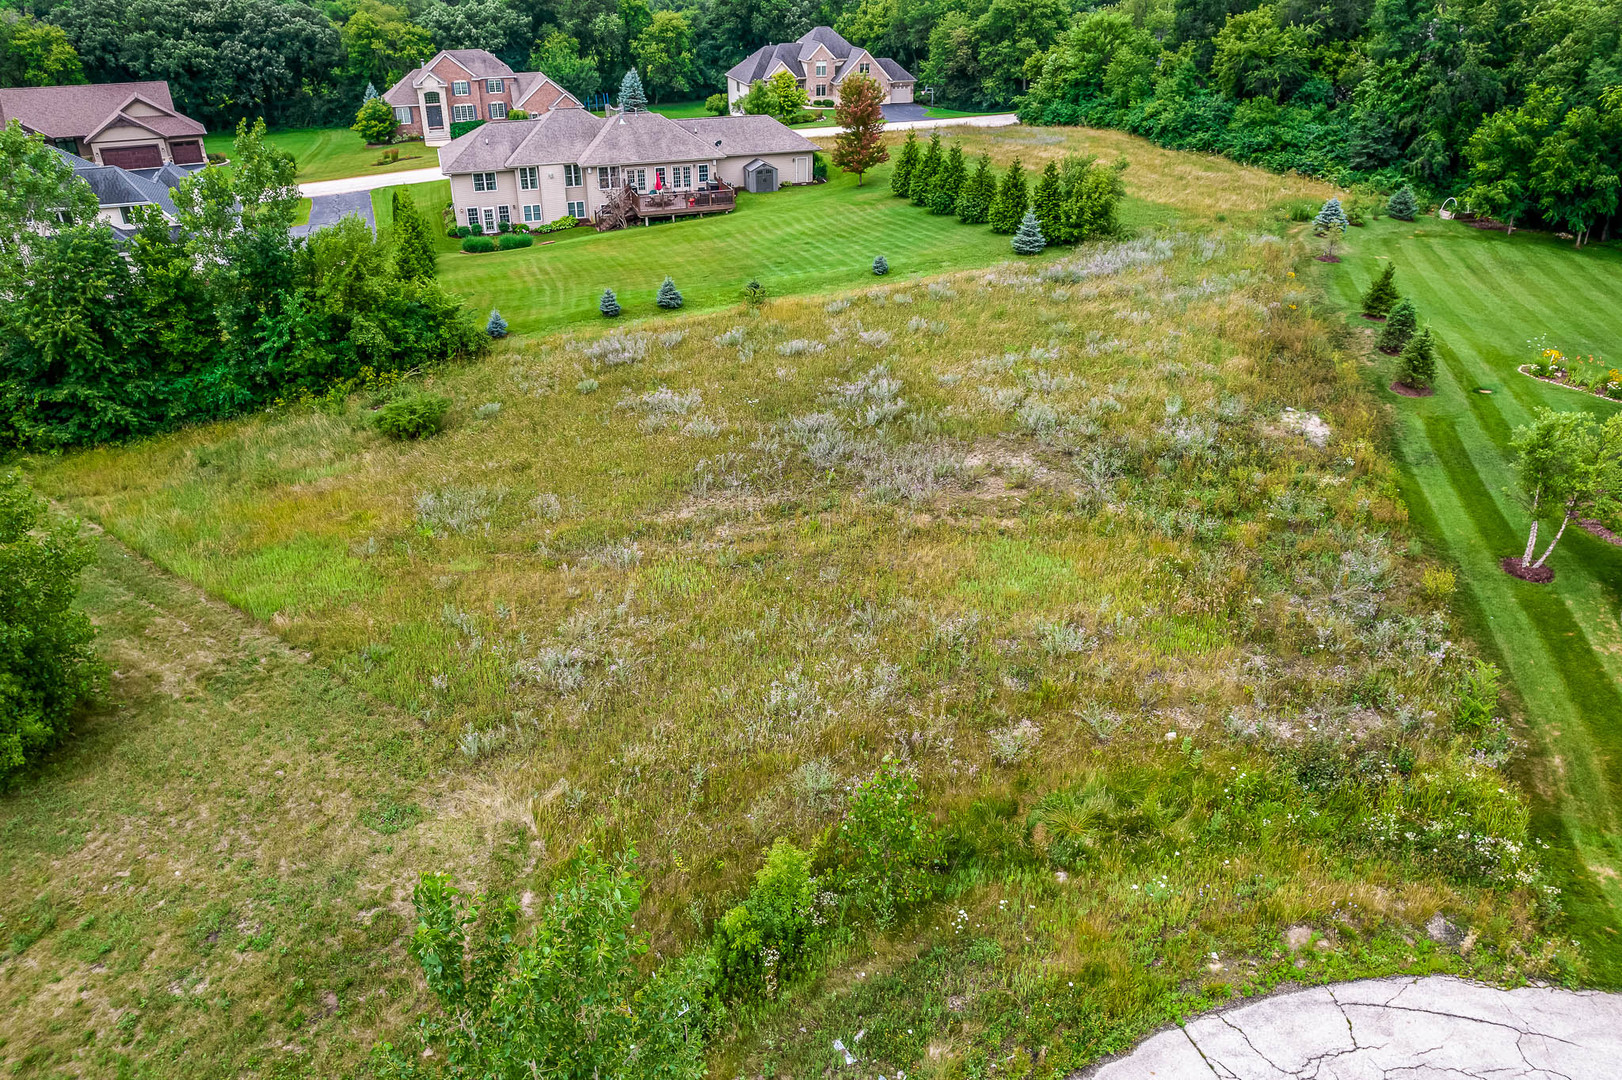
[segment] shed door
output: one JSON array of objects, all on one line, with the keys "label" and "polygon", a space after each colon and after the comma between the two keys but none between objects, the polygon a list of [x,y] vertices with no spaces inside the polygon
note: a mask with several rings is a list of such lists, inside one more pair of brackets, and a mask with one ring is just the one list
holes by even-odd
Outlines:
[{"label": "shed door", "polygon": [[161,150],[156,144],[147,146],[107,148],[101,151],[102,164],[129,169],[157,168],[163,165]]},{"label": "shed door", "polygon": [[808,168],[808,158],[802,156],[794,158],[795,168],[795,179],[797,183],[808,183],[810,179]]}]

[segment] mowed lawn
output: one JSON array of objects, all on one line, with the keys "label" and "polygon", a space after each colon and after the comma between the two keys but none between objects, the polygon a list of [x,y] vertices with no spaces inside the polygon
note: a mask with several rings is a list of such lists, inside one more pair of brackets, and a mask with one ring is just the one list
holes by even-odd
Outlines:
[{"label": "mowed lawn", "polygon": [[[269,143],[290,152],[298,163],[297,178],[301,183],[432,167],[439,165],[437,150],[426,146],[420,141],[399,143],[388,149],[397,149],[400,154],[398,162],[377,164],[384,148],[366,146],[361,137],[346,128],[307,128],[269,131]],[[208,151],[231,157],[235,131],[222,131],[205,136],[205,146]]]},{"label": "mowed lawn", "polygon": [[[1522,702],[1532,761],[1526,779],[1542,799],[1542,827],[1564,868],[1563,901],[1604,982],[1622,984],[1622,946],[1614,927],[1622,918],[1622,677],[1622,550],[1571,527],[1551,559],[1557,579],[1546,587],[1513,580],[1498,568],[1500,558],[1523,550],[1529,518],[1514,498],[1510,437],[1540,406],[1610,415],[1617,406],[1583,393],[1535,381],[1515,370],[1533,357],[1528,341],[1542,335],[1565,352],[1622,362],[1622,252],[1615,245],[1578,250],[1542,234],[1499,234],[1430,218],[1414,224],[1386,220],[1352,234],[1347,260],[1326,272],[1333,291],[1350,309],[1388,258],[1396,261],[1398,283],[1439,336],[1441,365],[1435,396],[1415,401],[1384,392],[1397,416],[1407,502],[1417,525],[1459,568],[1462,606],[1475,622],[1476,636],[1507,671]],[[1375,353],[1380,387],[1390,382],[1394,363]]]}]

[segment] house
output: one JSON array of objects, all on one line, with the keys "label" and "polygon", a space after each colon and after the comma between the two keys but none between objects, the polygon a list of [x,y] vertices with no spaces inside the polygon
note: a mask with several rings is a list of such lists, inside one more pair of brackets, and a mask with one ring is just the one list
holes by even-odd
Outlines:
[{"label": "house", "polygon": [[734,190],[755,179],[749,190],[772,190],[780,183],[810,183],[816,145],[769,116],[733,116],[673,120],[656,113],[639,111],[599,117],[583,108],[557,108],[529,120],[489,122],[439,149],[441,170],[449,177],[456,222],[495,232],[502,222],[537,224],[568,215],[590,221],[627,186],[637,191],[643,216],[675,216],[732,208]]},{"label": "house", "polygon": [[734,109],[755,81],[767,81],[780,71],[788,71],[812,101],[837,100],[839,84],[854,73],[869,75],[878,83],[883,93],[881,104],[913,103],[915,80],[900,64],[889,58],[875,58],[868,52],[853,45],[828,26],[817,26],[792,43],[763,46],[726,73],[727,96]]},{"label": "house", "polygon": [[54,151],[72,168],[76,176],[86,182],[96,196],[100,207],[98,217],[113,227],[116,232],[127,235],[132,224],[131,211],[135,206],[156,205],[168,220],[173,221],[177,215],[170,191],[193,171],[173,164],[163,165],[154,169],[130,170],[113,165],[102,165],[52,146]]},{"label": "house", "polygon": [[580,108],[582,103],[541,72],[516,73],[490,52],[476,48],[439,51],[429,62],[407,73],[383,95],[384,101],[393,107],[401,135],[423,137],[428,146],[441,146],[451,141],[450,124],[461,122],[503,120],[515,108],[534,115],[565,108]]},{"label": "house", "polygon": [[201,165],[206,161],[202,139],[205,126],[175,110],[167,81],[150,81],[69,86],[0,88],[0,126],[15,120],[27,131],[41,135],[50,145],[93,164],[129,169],[156,169],[168,165]]}]

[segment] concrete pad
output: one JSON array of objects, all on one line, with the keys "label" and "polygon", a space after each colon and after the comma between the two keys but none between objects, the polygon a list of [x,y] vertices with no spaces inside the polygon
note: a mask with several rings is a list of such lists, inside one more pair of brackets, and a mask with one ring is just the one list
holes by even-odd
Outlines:
[{"label": "concrete pad", "polygon": [[1210,1068],[1182,1029],[1174,1028],[1153,1036],[1141,1043],[1129,1056],[1105,1064],[1092,1075],[1095,1080],[1213,1080],[1219,1075]]}]

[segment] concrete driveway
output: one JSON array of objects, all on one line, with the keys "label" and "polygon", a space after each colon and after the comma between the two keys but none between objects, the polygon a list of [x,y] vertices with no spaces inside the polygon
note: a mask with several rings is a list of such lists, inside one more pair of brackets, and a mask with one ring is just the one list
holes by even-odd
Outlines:
[{"label": "concrete driveway", "polygon": [[369,190],[350,193],[314,196],[309,223],[303,226],[295,226],[291,231],[293,235],[304,236],[337,223],[346,216],[358,216],[375,232],[376,227]]}]

